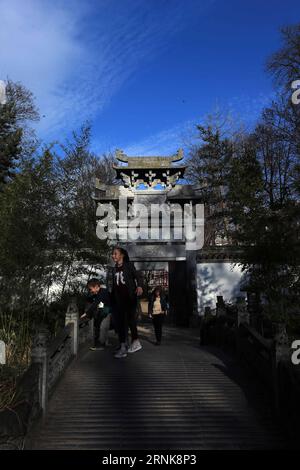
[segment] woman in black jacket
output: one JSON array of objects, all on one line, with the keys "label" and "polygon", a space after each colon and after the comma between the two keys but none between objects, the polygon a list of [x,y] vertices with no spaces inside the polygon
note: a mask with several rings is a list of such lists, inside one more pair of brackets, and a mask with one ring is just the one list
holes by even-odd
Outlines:
[{"label": "woman in black jacket", "polygon": [[[136,352],[142,348],[141,344],[138,338],[136,319],[137,299],[143,292],[141,279],[134,266],[129,260],[127,251],[120,247],[115,247],[112,254],[112,258],[115,263],[113,272],[112,295],[112,305],[114,312],[114,316],[116,320],[118,333],[120,344],[120,348],[115,355],[116,358],[126,357],[128,353]],[[127,351],[126,344],[126,338],[129,326],[131,333],[131,344]]]},{"label": "woman in black jacket", "polygon": [[148,306],[148,313],[153,322],[156,339],[156,345],[160,345],[162,336],[162,327],[164,319],[167,313],[167,302],[166,297],[163,292],[160,286],[157,286],[151,294]]}]

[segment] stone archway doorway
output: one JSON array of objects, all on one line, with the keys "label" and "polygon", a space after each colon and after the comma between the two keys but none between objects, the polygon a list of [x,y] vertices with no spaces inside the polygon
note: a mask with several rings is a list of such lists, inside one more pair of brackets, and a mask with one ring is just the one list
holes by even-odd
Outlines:
[{"label": "stone archway doorway", "polygon": [[138,262],[135,263],[137,270],[139,270],[143,276],[144,280],[145,290],[143,297],[141,299],[141,312],[142,318],[146,317],[148,313],[148,301],[149,295],[156,286],[161,286],[167,296],[169,306],[169,310],[166,322],[176,326],[188,326],[190,313],[187,305],[189,305],[186,286],[186,261],[173,260],[175,261],[150,262],[152,261],[142,263]]}]

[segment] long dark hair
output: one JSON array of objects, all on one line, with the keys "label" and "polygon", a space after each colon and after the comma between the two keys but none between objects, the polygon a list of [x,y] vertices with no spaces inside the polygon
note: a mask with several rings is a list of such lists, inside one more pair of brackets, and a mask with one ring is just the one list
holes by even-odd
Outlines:
[{"label": "long dark hair", "polygon": [[153,289],[152,294],[155,298],[156,296],[156,291],[160,292],[159,293],[160,298],[163,294],[163,290],[161,286],[157,286]]},{"label": "long dark hair", "polygon": [[123,261],[125,262],[129,262],[130,260],[127,250],[119,246],[115,246],[112,251],[113,252],[114,250],[118,250],[122,255],[123,253]]}]

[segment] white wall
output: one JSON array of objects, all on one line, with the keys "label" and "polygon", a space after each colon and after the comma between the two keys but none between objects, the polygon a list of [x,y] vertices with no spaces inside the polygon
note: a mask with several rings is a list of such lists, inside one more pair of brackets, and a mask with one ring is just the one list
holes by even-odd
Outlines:
[{"label": "white wall", "polygon": [[199,315],[204,315],[204,307],[208,306],[214,309],[216,304],[216,300],[217,295],[223,295],[225,301],[234,301],[236,297],[246,295],[240,291],[240,285],[243,275],[241,271],[241,267],[237,266],[229,262],[209,262],[205,263],[197,263],[197,293],[198,311]]}]

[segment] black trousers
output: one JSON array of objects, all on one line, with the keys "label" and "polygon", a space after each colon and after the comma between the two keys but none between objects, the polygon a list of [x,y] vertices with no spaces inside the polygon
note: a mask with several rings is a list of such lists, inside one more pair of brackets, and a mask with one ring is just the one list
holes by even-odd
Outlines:
[{"label": "black trousers", "polygon": [[136,302],[122,304],[118,302],[114,305],[113,310],[114,310],[113,314],[117,329],[119,339],[120,343],[125,343],[127,338],[128,328],[130,329],[132,342],[138,338],[137,325],[136,312],[137,306]]},{"label": "black trousers", "polygon": [[156,314],[152,316],[155,333],[156,339],[159,342],[161,342],[162,334],[162,327],[164,319],[165,314]]},{"label": "black trousers", "polygon": [[101,315],[97,312],[95,315],[94,320],[94,346],[100,345],[99,344],[100,328],[102,320],[103,319]]}]

